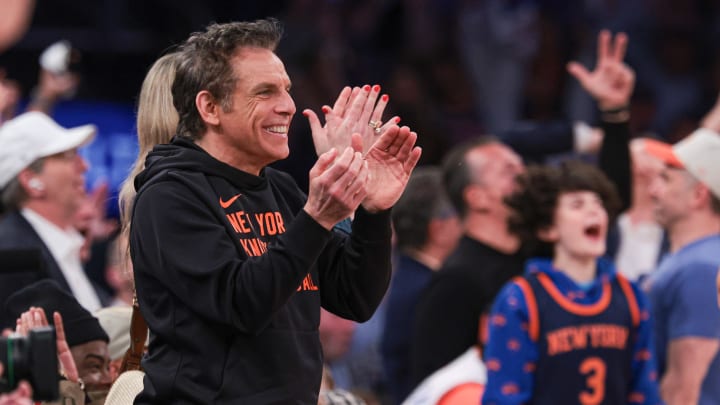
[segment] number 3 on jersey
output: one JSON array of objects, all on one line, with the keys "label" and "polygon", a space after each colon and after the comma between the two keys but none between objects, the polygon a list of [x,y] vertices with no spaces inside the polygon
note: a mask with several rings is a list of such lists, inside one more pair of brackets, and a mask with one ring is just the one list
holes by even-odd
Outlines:
[{"label": "number 3 on jersey", "polygon": [[587,386],[586,391],[581,392],[579,396],[579,403],[583,405],[595,405],[599,404],[603,401],[605,393],[606,365],[604,361],[598,357],[589,357],[580,364],[579,371],[582,374],[587,376]]}]

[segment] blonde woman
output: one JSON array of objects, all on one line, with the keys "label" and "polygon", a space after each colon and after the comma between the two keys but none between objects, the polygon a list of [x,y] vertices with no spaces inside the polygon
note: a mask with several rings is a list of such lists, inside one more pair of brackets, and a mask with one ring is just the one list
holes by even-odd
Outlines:
[{"label": "blonde woman", "polygon": [[[178,114],[173,105],[171,89],[175,77],[176,65],[176,53],[171,53],[163,56],[156,61],[148,72],[143,82],[139,97],[136,122],[139,147],[139,152],[129,175],[122,186],[119,195],[119,201],[121,221],[121,237],[123,241],[120,245],[127,247],[133,201],[136,193],[133,182],[137,174],[144,169],[146,156],[155,145],[169,142],[176,130],[178,121]],[[130,267],[129,251],[126,247],[121,267],[126,269]]]}]

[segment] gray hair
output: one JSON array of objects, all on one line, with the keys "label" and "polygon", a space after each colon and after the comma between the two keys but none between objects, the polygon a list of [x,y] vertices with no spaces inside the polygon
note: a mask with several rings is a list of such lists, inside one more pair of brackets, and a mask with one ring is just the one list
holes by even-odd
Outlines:
[{"label": "gray hair", "polygon": [[[19,175],[16,175],[2,190],[0,193],[0,201],[2,204],[3,211],[19,210],[24,202],[30,197],[22,185],[19,180]],[[31,163],[27,168],[37,173],[41,172],[44,165],[44,158],[40,158]]]}]

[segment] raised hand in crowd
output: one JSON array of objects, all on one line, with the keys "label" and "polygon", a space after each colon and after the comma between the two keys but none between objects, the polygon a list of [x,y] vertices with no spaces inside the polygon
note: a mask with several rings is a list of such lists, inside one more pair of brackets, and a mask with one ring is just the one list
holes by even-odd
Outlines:
[{"label": "raised hand in crowd", "polygon": [[27,110],[30,111],[38,111],[43,112],[49,115],[52,109],[58,101],[64,98],[68,98],[75,94],[80,82],[80,78],[78,74],[70,72],[56,73],[41,68],[37,90],[29,104]]},{"label": "raised hand in crowd", "polygon": [[607,30],[602,30],[598,36],[597,61],[593,71],[588,71],[584,66],[577,62],[570,62],[567,66],[567,70],[579,81],[582,86],[596,101],[600,110],[605,111],[619,109],[627,107],[635,85],[635,75],[633,70],[623,62],[628,42],[627,34],[619,33],[614,36]]},{"label": "raised hand in crowd", "polygon": [[[73,356],[66,339],[62,317],[58,311],[53,313],[56,336],[57,354],[62,374],[71,382],[79,382],[79,374]],[[35,328],[44,327],[49,325],[45,312],[43,308],[35,307],[31,307],[18,318],[16,322],[16,333],[22,336],[27,336],[31,330]]]},{"label": "raised hand in crowd", "polygon": [[94,241],[108,239],[119,227],[118,221],[107,218],[107,206],[109,187],[108,182],[103,182],[98,185],[89,193],[85,197],[81,203],[75,215],[74,226],[83,236],[85,240],[80,253],[82,262],[85,262],[90,259],[90,250]]},{"label": "raised hand in crowd", "polygon": [[332,108],[326,104],[322,108],[326,124],[322,125],[316,113],[309,108],[302,112],[308,119],[311,129],[316,152],[319,156],[334,147],[341,150],[351,145],[351,135],[359,134],[362,140],[362,150],[365,155],[380,135],[393,125],[400,123],[400,118],[396,116],[383,123],[382,117],[390,97],[386,94],[380,96],[381,87],[378,85],[349,88],[347,85],[340,93]]}]

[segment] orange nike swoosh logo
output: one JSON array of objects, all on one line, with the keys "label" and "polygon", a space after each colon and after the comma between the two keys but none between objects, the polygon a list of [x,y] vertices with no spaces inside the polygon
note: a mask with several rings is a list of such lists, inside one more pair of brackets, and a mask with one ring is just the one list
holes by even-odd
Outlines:
[{"label": "orange nike swoosh logo", "polygon": [[222,208],[225,209],[227,208],[237,200],[242,194],[238,194],[225,201],[223,201],[221,197],[219,200],[219,203]]}]

